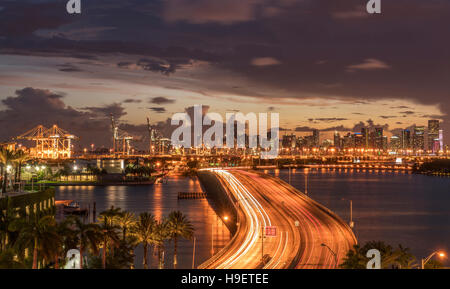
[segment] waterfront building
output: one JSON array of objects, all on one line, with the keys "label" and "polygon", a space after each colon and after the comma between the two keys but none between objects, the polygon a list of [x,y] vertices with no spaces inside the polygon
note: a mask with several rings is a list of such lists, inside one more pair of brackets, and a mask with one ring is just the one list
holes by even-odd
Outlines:
[{"label": "waterfront building", "polygon": [[398,151],[398,150],[402,149],[402,144],[400,136],[394,135],[390,137],[390,149],[394,151]]},{"label": "waterfront building", "polygon": [[375,144],[375,148],[379,149],[383,149],[384,147],[383,132],[383,128],[381,127],[376,127],[375,130],[374,140]]},{"label": "waterfront building", "polygon": [[423,126],[417,126],[414,128],[413,141],[413,149],[416,151],[425,149],[424,142],[425,127]]},{"label": "waterfront building", "polygon": [[[427,140],[428,144],[428,149],[433,151],[431,152],[435,153],[436,152],[435,147],[435,141],[439,142],[439,120],[429,120],[428,123],[428,136]],[[440,147],[436,150],[439,151]]]},{"label": "waterfront building", "polygon": [[402,130],[401,135],[401,147],[404,151],[405,150],[411,149],[411,133],[409,129],[404,129],[406,130]]}]

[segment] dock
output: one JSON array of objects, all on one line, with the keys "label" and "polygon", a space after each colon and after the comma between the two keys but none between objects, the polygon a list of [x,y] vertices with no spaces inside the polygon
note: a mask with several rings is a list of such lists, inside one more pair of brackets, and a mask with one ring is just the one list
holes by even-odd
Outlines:
[{"label": "dock", "polygon": [[178,199],[204,199],[207,197],[207,193],[203,192],[179,192],[178,195]]}]

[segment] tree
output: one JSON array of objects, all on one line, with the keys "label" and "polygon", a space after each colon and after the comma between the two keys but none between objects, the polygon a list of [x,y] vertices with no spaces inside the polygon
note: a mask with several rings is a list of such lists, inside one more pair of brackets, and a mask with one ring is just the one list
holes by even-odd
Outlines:
[{"label": "tree", "polygon": [[50,246],[54,246],[53,239],[57,239],[60,237],[56,234],[55,225],[56,227],[56,222],[53,216],[47,216],[41,217],[36,214],[29,216],[29,220],[23,219],[25,218],[15,220],[9,227],[11,231],[19,231],[19,236],[17,242],[23,247],[33,247],[33,260],[32,269],[37,269],[38,253],[39,249],[43,251]]},{"label": "tree", "polygon": [[98,248],[101,241],[102,237],[99,226],[96,224],[85,224],[81,221],[79,217],[71,217],[71,221],[74,226],[74,231],[77,237],[80,254],[80,268],[84,268],[83,259],[85,249],[90,248],[93,253],[97,255],[99,250]]},{"label": "tree", "polygon": [[185,239],[191,239],[194,233],[194,229],[191,223],[183,213],[179,211],[174,211],[169,214],[168,219],[168,231],[170,236],[174,241],[174,259],[173,264],[175,269],[177,265],[177,246],[178,238],[181,237]]},{"label": "tree", "polygon": [[162,256],[162,252],[163,252],[165,248],[164,244],[165,240],[169,239],[170,237],[168,226],[168,223],[166,219],[162,219],[164,220],[159,221],[156,223],[155,234],[155,244],[157,248],[158,254],[158,266],[159,270],[164,268],[164,264]]},{"label": "tree", "polygon": [[11,198],[7,197],[7,206],[5,210],[0,210],[0,251],[5,250],[11,238],[11,232],[9,228],[10,224],[15,220],[17,219],[17,212],[13,207]]},{"label": "tree", "polygon": [[366,256],[367,251],[371,249],[376,249],[380,251],[381,257],[381,268],[385,269],[392,268],[412,268],[414,265],[415,257],[410,253],[410,249],[404,247],[400,245],[395,249],[391,246],[381,241],[372,241],[368,242],[362,247],[359,245],[354,245],[353,249],[348,251],[346,257],[340,267],[346,269],[365,269],[369,260]]},{"label": "tree", "polygon": [[6,192],[7,183],[8,167],[12,162],[14,159],[14,152],[6,148],[1,148],[0,151],[0,162],[3,166],[3,175],[2,190],[2,194],[5,194]]},{"label": "tree", "polygon": [[15,152],[14,157],[14,161],[16,165],[16,181],[19,182],[21,181],[21,172],[23,163],[27,161],[30,157],[29,154],[28,154],[22,150],[19,150]]},{"label": "tree", "polygon": [[111,207],[109,210],[102,212],[99,216],[98,223],[100,227],[100,231],[102,235],[103,242],[102,247],[103,245],[102,252],[102,265],[103,269],[106,269],[106,257],[109,244],[113,247],[118,247],[119,238],[117,232],[119,227],[115,225],[114,220],[116,217],[120,215],[120,208]]},{"label": "tree", "polygon": [[122,231],[122,241],[125,241],[128,231],[135,223],[136,222],[136,218],[134,214],[130,212],[124,211],[116,218],[116,223],[121,227]]},{"label": "tree", "polygon": [[15,252],[12,248],[8,248],[8,249],[0,251],[0,269],[26,269],[25,264],[22,263],[15,258],[16,253]]},{"label": "tree", "polygon": [[139,215],[135,224],[132,229],[132,233],[135,237],[137,242],[142,244],[144,251],[143,261],[144,269],[148,269],[148,263],[147,259],[148,255],[148,246],[155,243],[155,228],[156,222],[154,217],[151,213],[144,212]]}]

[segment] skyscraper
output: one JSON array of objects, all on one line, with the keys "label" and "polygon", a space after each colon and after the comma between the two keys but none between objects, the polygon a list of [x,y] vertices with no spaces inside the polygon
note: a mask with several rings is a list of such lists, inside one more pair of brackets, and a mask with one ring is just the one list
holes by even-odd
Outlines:
[{"label": "skyscraper", "polygon": [[340,141],[341,137],[340,139],[340,134],[336,131],[335,130],[334,137],[334,147],[337,147],[335,148],[340,149],[341,144]]},{"label": "skyscraper", "polygon": [[[433,153],[440,150],[440,148],[435,145],[436,140],[438,143],[439,141],[439,120],[429,120],[428,123],[428,138],[427,140],[428,144],[428,148],[430,151],[431,149]],[[436,149],[437,147],[437,151]]]},{"label": "skyscraper", "polygon": [[379,149],[383,149],[384,148],[383,137],[383,128],[381,127],[376,127],[375,130],[375,148]]},{"label": "skyscraper", "polygon": [[318,147],[319,145],[319,130],[315,129],[314,128],[312,138],[312,142],[314,147]]},{"label": "skyscraper", "polygon": [[424,150],[424,141],[425,127],[423,126],[417,126],[414,128],[413,143],[413,148],[415,151],[420,150]]},{"label": "skyscraper", "polygon": [[361,129],[361,133],[363,138],[363,145],[365,149],[369,148],[369,129],[364,127],[364,128]]},{"label": "skyscraper", "polygon": [[411,134],[410,130],[406,129],[404,130],[402,130],[401,137],[401,148],[404,150],[410,149],[411,147]]}]

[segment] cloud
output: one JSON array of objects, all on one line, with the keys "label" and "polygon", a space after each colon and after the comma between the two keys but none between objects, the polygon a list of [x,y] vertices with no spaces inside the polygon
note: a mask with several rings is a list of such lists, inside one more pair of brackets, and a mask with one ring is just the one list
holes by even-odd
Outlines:
[{"label": "cloud", "polygon": [[396,118],[399,116],[388,116],[382,115],[378,117],[385,119]]},{"label": "cloud", "polygon": [[278,60],[274,58],[270,57],[262,57],[258,58],[253,58],[251,61],[251,65],[256,66],[269,66],[278,65],[282,63]]},{"label": "cloud", "polygon": [[344,121],[349,119],[345,118],[340,118],[334,117],[332,118],[313,118],[307,119],[311,122],[315,121],[316,122],[329,122]]},{"label": "cloud", "polygon": [[119,118],[127,114],[124,107],[119,103],[114,103],[112,104],[106,105],[102,107],[86,107],[82,108],[82,110],[86,110],[100,116],[109,118],[112,114],[115,118]]},{"label": "cloud", "polygon": [[401,111],[403,112],[399,112],[403,114],[410,115],[415,114],[415,112],[413,111]]},{"label": "cloud", "polygon": [[192,0],[188,1],[182,0],[167,0],[165,2],[163,16],[167,22],[174,22],[183,21],[195,24],[201,24],[213,22],[227,25],[235,23],[248,21],[254,19],[255,15],[255,5],[263,0],[250,0],[246,1],[238,0],[229,0],[225,1],[221,0]]},{"label": "cloud", "polygon": [[352,72],[356,71],[357,70],[365,70],[363,71],[378,70],[388,69],[392,68],[389,65],[382,61],[376,59],[370,58],[369,59],[365,59],[364,62],[347,66],[347,71]]},{"label": "cloud", "polygon": [[155,112],[158,113],[165,113],[166,111],[166,109],[162,107],[152,107],[148,108]]},{"label": "cloud", "polygon": [[336,19],[347,20],[352,19],[356,19],[367,18],[369,15],[366,10],[365,6],[361,5],[358,5],[358,6],[351,10],[347,10],[335,11],[331,13],[332,17]]},{"label": "cloud", "polygon": [[441,119],[445,117],[445,115],[435,114],[424,114],[426,115],[422,115],[421,117],[431,119]]},{"label": "cloud", "polygon": [[57,66],[62,68],[59,68],[59,71],[64,72],[79,72],[83,71],[83,70],[74,65],[69,63],[65,63],[65,64],[59,65]]},{"label": "cloud", "polygon": [[[351,129],[346,127],[342,125],[338,125],[340,126],[334,126],[321,129],[318,130],[325,132],[332,131],[351,131]],[[307,126],[299,126],[295,128],[296,133],[297,132],[312,132],[315,128]]]},{"label": "cloud", "polygon": [[[106,105],[102,107],[89,107],[79,110],[67,105],[63,101],[65,97],[63,94],[44,89],[28,87],[22,89],[16,90],[14,96],[10,96],[2,100],[4,109],[0,111],[0,125],[9,129],[0,130],[0,139],[5,141],[24,133],[40,124],[49,127],[55,124],[62,128],[79,137],[77,149],[87,146],[94,142],[97,147],[103,146],[110,147],[111,143],[111,130],[109,116],[110,111],[115,114],[118,122],[120,117],[126,114],[119,104]],[[140,130],[140,126],[130,125],[127,126],[135,131]],[[145,126],[142,127],[141,135],[145,134]]]},{"label": "cloud", "polygon": [[126,99],[122,102],[125,103],[140,103],[143,101],[139,99],[127,98],[129,99]]},{"label": "cloud", "polygon": [[150,103],[161,105],[162,104],[171,104],[175,102],[175,100],[173,99],[169,99],[165,97],[154,97],[149,100]]}]

